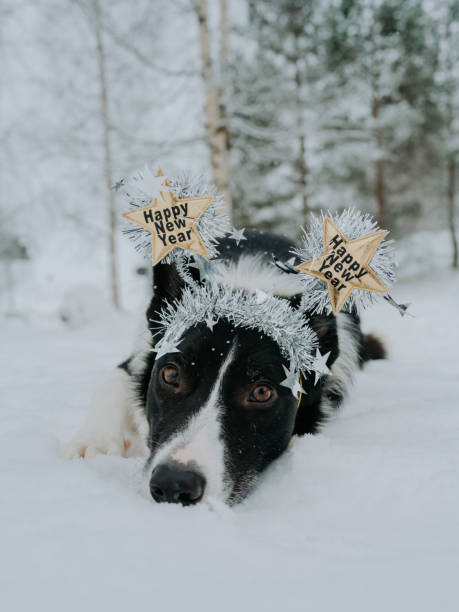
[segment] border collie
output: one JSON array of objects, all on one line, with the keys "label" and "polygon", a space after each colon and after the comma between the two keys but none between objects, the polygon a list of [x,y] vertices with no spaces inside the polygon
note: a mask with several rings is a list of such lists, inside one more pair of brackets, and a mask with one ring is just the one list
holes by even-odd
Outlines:
[{"label": "border collie", "polygon": [[[184,285],[173,264],[158,264],[154,269],[154,292],[146,314],[147,326],[142,343],[131,357],[118,366],[112,376],[95,396],[92,409],[82,429],[63,450],[63,456],[91,458],[99,453],[148,457],[146,466],[151,494],[155,502],[170,502],[188,505],[213,497],[234,505],[246,496],[261,474],[288,446],[293,436],[316,432],[336,410],[343,399],[354,372],[367,360],[384,358],[384,347],[378,339],[361,333],[358,317],[354,314],[322,315],[307,316],[309,324],[317,334],[321,354],[330,353],[327,363],[331,373],[314,384],[314,373],[301,380],[304,392],[298,401],[281,382],[286,378],[283,366],[287,365],[275,341],[255,330],[234,326],[230,321],[221,319],[211,328],[203,322],[185,331],[179,344],[179,351],[157,357],[152,350],[157,339],[153,325],[161,308],[179,298]],[[260,290],[289,300],[293,308],[298,307],[302,289],[296,275],[283,272],[272,264],[273,256],[282,261],[290,259],[295,245],[285,238],[254,230],[245,230],[246,239],[237,246],[234,240],[227,237],[219,241],[219,258],[214,262],[218,282],[235,289]],[[199,280],[198,270],[190,267],[190,272]]]}]

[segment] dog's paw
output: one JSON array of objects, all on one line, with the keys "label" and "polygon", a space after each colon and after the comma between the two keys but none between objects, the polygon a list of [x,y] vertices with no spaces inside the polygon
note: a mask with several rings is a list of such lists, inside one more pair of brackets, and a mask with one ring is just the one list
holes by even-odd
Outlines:
[{"label": "dog's paw", "polygon": [[125,456],[131,442],[116,438],[98,438],[96,437],[86,438],[82,436],[75,438],[61,448],[61,457],[65,459],[70,459],[77,457],[88,459],[92,458],[99,454]]}]

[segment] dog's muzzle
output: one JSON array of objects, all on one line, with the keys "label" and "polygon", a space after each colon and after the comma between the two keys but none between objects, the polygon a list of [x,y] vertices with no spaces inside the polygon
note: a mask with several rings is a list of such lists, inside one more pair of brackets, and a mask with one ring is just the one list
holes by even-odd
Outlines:
[{"label": "dog's muzzle", "polygon": [[153,470],[150,482],[150,491],[153,498],[156,502],[179,503],[185,506],[195,504],[200,501],[203,496],[206,483],[205,479],[201,474],[196,471],[174,463],[160,464]]}]

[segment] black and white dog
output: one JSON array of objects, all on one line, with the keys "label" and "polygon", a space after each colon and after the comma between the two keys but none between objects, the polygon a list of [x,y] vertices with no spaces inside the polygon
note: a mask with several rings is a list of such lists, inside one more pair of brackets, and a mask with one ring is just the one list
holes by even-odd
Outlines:
[{"label": "black and white dog", "polygon": [[[298,402],[288,388],[280,384],[285,377],[283,367],[286,363],[275,340],[255,330],[234,326],[230,321],[221,319],[211,328],[203,322],[183,333],[178,352],[165,354],[158,358],[152,350],[155,340],[152,334],[155,318],[164,304],[180,297],[184,285],[173,264],[158,264],[154,270],[154,292],[147,314],[148,327],[141,347],[116,369],[112,377],[96,395],[92,409],[82,429],[62,451],[65,457],[79,456],[89,458],[99,453],[147,457],[147,469],[152,498],[158,502],[172,502],[189,505],[214,496],[232,504],[244,499],[264,469],[283,453],[293,436],[316,432],[342,401],[354,373],[367,359],[384,358],[384,349],[378,338],[361,334],[358,317],[347,314],[310,316],[307,320],[318,336],[321,354],[330,353],[327,364],[332,372],[314,385],[314,374],[301,381],[305,392]],[[272,264],[273,255],[283,262],[292,257],[291,250],[295,245],[285,238],[253,230],[246,232],[246,239],[236,246],[234,239],[222,238],[219,244],[220,257],[216,262],[219,283],[253,292],[256,288],[288,300],[294,308],[299,304],[301,287],[296,276],[282,272]]]}]

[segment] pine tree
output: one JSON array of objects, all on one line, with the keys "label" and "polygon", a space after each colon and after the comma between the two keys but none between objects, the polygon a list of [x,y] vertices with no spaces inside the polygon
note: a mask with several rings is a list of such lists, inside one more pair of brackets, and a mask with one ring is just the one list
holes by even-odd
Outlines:
[{"label": "pine tree", "polygon": [[[265,227],[274,226],[280,221],[284,230],[294,232],[293,225],[288,222],[293,216],[304,219],[311,208],[315,185],[310,160],[314,159],[316,111],[321,76],[319,50],[320,20],[324,12],[317,2],[303,0],[262,0],[249,3],[249,23],[246,34],[255,50],[247,56],[239,55],[237,61],[232,63],[239,68],[233,71],[231,80],[234,99],[230,116],[233,169],[233,187],[236,199],[249,214],[252,201],[255,210],[264,204],[273,206],[269,214],[256,215],[256,221],[261,221]],[[246,179],[248,171],[252,176],[252,187],[247,190]]]},{"label": "pine tree", "polygon": [[228,111],[230,122],[232,174],[232,187],[235,221],[239,226],[258,225],[267,229],[272,229],[280,223],[285,232],[290,230],[290,205],[296,194],[292,178],[292,169],[294,162],[294,154],[291,135],[282,112],[285,100],[284,77],[281,68],[257,49],[253,57],[239,54],[229,70]]},{"label": "pine tree", "polygon": [[[418,175],[427,167],[430,150],[429,138],[438,128],[439,117],[433,102],[435,87],[434,77],[437,59],[437,50],[434,24],[417,0],[408,0],[402,3],[391,0],[376,2],[372,0],[344,0],[338,5],[331,5],[328,11],[327,67],[333,77],[329,83],[329,89],[339,90],[339,96],[331,95],[326,114],[329,122],[323,138],[324,158],[323,180],[327,179],[337,187],[341,182],[349,200],[376,213],[381,225],[393,224],[399,215],[410,210],[419,213],[419,194],[414,186],[419,185]],[[368,205],[372,199],[375,206]]]}]

